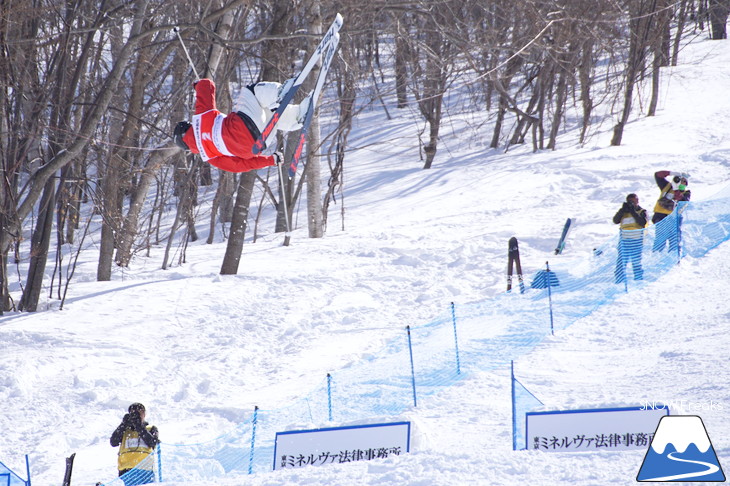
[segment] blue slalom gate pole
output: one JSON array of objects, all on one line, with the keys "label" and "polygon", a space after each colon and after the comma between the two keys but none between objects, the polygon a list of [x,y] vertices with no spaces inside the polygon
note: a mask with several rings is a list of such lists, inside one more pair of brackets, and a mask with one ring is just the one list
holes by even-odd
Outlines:
[{"label": "blue slalom gate pole", "polygon": [[161,445],[162,444],[158,443],[157,448],[157,461],[158,481],[161,482],[163,481],[162,474],[162,470],[161,449]]},{"label": "blue slalom gate pole", "polygon": [[679,264],[681,261],[681,214],[684,210],[684,206],[688,203],[681,201],[677,203],[676,214],[676,234],[677,256],[677,263]]},{"label": "blue slalom gate pole", "polygon": [[513,450],[517,450],[517,434],[516,411],[516,402],[515,389],[514,366],[514,361],[511,361],[511,388],[512,410],[512,418],[513,440]]},{"label": "blue slalom gate pole", "polygon": [[417,407],[416,389],[415,374],[411,338],[410,326],[407,326],[408,344],[409,349],[411,370],[412,378],[412,385],[413,395],[414,407]]},{"label": "blue slalom gate pole", "polygon": [[330,423],[333,419],[332,410],[332,401],[331,386],[331,382],[332,378],[330,373],[328,373],[327,376],[327,382],[328,404],[328,415]]},{"label": "blue slalom gate pole", "polygon": [[553,314],[551,294],[551,279],[550,275],[549,262],[546,261],[546,274],[547,284],[549,303],[550,321],[551,335],[554,335],[554,327]]},{"label": "blue slalom gate pole", "polygon": [[250,452],[249,463],[248,474],[253,474],[253,461],[254,457],[255,439],[257,421],[258,407],[259,406],[255,406],[254,413],[252,421],[252,429],[251,448]]},{"label": "blue slalom gate pole", "polygon": [[452,319],[454,330],[455,347],[456,355],[457,374],[461,374],[460,367],[460,362],[459,351],[457,331],[456,320],[455,310],[455,306],[454,302],[451,302],[451,309]]}]

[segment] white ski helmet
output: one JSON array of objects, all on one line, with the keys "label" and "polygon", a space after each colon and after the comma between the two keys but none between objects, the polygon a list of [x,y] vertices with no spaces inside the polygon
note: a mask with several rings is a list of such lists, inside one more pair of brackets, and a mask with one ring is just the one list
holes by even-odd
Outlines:
[{"label": "white ski helmet", "polygon": [[253,88],[254,94],[260,104],[264,109],[275,110],[278,108],[279,104],[278,95],[281,84],[276,82],[260,82],[255,84]]}]

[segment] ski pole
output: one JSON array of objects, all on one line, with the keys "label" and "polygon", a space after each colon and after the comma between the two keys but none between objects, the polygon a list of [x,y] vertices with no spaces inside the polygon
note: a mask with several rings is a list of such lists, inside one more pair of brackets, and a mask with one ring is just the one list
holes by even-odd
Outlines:
[{"label": "ski pole", "polygon": [[279,177],[279,181],[281,189],[281,198],[285,217],[286,229],[285,238],[283,246],[289,246],[289,243],[291,235],[291,228],[289,218],[287,203],[287,193],[286,186],[284,182],[283,171],[282,166],[284,161],[279,161],[277,164]]},{"label": "ski pole", "polygon": [[184,43],[182,38],[179,33],[179,28],[174,26],[173,30],[177,36],[180,42],[184,52],[195,75],[197,81],[199,81],[200,77],[194,65],[187,49]]},{"label": "ski pole", "polygon": [[550,317],[550,321],[551,335],[555,335],[554,334],[553,311],[551,293],[551,280],[550,273],[549,262],[546,261],[546,270],[547,286],[549,303]]}]

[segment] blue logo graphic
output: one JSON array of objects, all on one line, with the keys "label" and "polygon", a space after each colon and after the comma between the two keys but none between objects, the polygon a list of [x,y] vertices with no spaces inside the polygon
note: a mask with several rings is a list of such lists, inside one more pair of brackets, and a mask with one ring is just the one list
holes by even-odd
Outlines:
[{"label": "blue logo graphic", "polygon": [[642,482],[700,481],[707,482],[722,482],[726,479],[700,416],[665,416],[661,419],[638,474],[637,481]]}]

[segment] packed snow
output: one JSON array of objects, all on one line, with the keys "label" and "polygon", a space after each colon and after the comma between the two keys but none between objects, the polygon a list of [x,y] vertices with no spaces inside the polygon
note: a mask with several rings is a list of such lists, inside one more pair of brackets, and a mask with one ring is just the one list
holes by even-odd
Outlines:
[{"label": "packed snow", "polygon": [[[611,219],[627,194],[634,191],[651,214],[658,192],[652,175],[659,169],[689,172],[693,202],[709,198],[730,184],[730,96],[730,43],[698,39],[683,50],[678,67],[666,68],[657,116],[632,118],[620,147],[610,147],[612,120],[608,119],[583,147],[576,146],[576,132],[567,129],[556,151],[531,152],[531,146],[513,147],[507,152],[487,149],[491,133],[482,113],[454,115],[445,126],[433,169],[422,170],[417,143],[418,117],[413,111],[391,109],[392,121],[376,107],[357,117],[346,162],[344,191],[330,211],[326,237],[309,240],[302,208],[290,247],[282,247],[283,235],[260,231],[258,241],[245,244],[238,276],[218,274],[226,245],[218,225],[214,244],[206,245],[208,202],[199,206],[199,240],[188,245],[186,262],[160,270],[164,244],[136,257],[128,269],[116,268],[111,282],[95,282],[96,253],[84,251],[63,307],[46,292],[38,313],[7,313],[0,317],[0,401],[4,410],[0,417],[0,461],[25,477],[25,454],[29,456],[33,485],[61,484],[65,457],[76,452],[72,485],[111,481],[116,475],[116,451],[108,441],[130,402],[144,402],[149,422],[158,427],[163,444],[194,444],[211,440],[249,419],[255,406],[275,409],[309,393],[326,374],[374,356],[407,325],[426,323],[450,305],[488,302],[506,289],[507,239],[518,237],[524,273],[529,276],[551,259],[581,262],[618,231]],[[700,414],[726,474],[730,465],[730,368],[728,361],[730,305],[730,245],[724,243],[701,258],[687,258],[657,282],[628,293],[540,343],[534,350],[515,359],[515,376],[550,409],[568,409],[637,406],[650,402],[673,403],[672,413]],[[411,453],[386,459],[168,484],[172,486],[333,484],[482,485],[597,485],[634,483],[646,451],[563,453],[513,451],[509,361],[500,367],[477,372],[387,420],[411,420],[416,432]],[[566,217],[577,218],[562,256],[552,255]],[[16,275],[10,289],[18,301],[21,283]],[[210,201],[212,188],[201,188],[201,201]],[[98,241],[85,241],[92,250]]]}]

